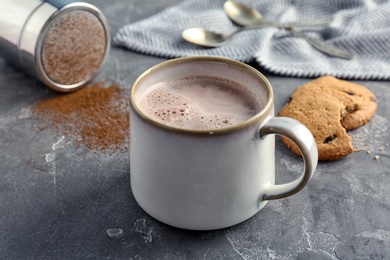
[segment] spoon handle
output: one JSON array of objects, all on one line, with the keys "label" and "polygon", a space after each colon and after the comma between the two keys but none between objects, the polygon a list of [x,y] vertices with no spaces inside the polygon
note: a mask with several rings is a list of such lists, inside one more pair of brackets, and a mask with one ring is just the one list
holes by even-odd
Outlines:
[{"label": "spoon handle", "polygon": [[268,21],[260,21],[257,23],[250,26],[252,28],[257,27],[261,28],[266,27],[275,27],[282,28],[286,29],[292,27],[308,27],[322,25],[326,25],[332,22],[333,21],[333,17],[323,17],[325,18],[320,18],[316,19],[299,21],[283,23]]},{"label": "spoon handle", "polygon": [[322,18],[307,20],[298,21],[285,23],[280,23],[280,26],[284,27],[282,28],[293,27],[306,27],[322,25],[327,25],[333,22],[334,18],[332,17],[324,17]]},{"label": "spoon handle", "polygon": [[291,28],[286,29],[293,35],[296,37],[302,38],[312,45],[314,48],[321,52],[330,56],[347,59],[351,59],[353,58],[353,54],[349,51],[345,49],[337,47],[335,45],[322,41],[311,38]]}]

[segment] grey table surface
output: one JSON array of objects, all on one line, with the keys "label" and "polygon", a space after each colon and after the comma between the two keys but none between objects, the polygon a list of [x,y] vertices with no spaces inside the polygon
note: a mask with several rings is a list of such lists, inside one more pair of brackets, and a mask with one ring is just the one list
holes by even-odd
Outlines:
[{"label": "grey table surface", "polygon": [[[41,83],[0,59],[0,259],[216,259],[390,259],[390,198],[389,194],[390,178],[390,148],[389,119],[390,83],[382,81],[357,81],[373,91],[378,99],[378,110],[370,123],[350,133],[353,138],[364,144],[364,149],[338,161],[330,162],[320,162],[314,177],[302,191],[291,197],[270,202],[267,206],[252,218],[233,227],[221,230],[198,232],[177,229],[163,224],[147,215],[136,203],[130,189],[129,153],[116,153],[111,155],[90,152],[82,148],[77,148],[69,141],[53,152],[52,146],[62,138],[51,132],[38,132],[33,129],[34,121],[28,110],[37,102],[51,96],[52,92]],[[113,46],[108,61],[96,80],[116,81],[129,89],[137,76],[151,66],[165,59],[143,55]],[[123,25],[148,17],[171,5],[176,4],[178,0],[149,1],[94,0],[90,2],[100,8],[108,18],[113,34]],[[283,182],[294,179],[302,170],[301,158],[293,155],[277,138],[276,147],[277,182]],[[312,79],[283,77],[270,74],[253,64],[267,76],[273,86],[276,99],[275,110],[279,110],[295,88]],[[44,156],[54,152],[55,160],[47,162]]]}]

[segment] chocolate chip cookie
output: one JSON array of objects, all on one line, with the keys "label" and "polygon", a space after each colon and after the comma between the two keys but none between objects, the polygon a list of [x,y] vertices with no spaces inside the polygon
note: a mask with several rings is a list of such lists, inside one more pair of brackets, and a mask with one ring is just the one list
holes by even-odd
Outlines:
[{"label": "chocolate chip cookie", "polygon": [[[358,84],[342,80],[329,76],[324,76],[298,87],[292,94],[287,104],[281,110],[278,114],[280,116],[285,116],[294,118],[306,125],[313,135],[317,144],[319,155],[319,160],[335,160],[343,158],[353,152],[353,148],[350,137],[346,131],[354,129],[367,123],[372,117],[375,112],[377,107],[375,95],[368,89]],[[299,150],[289,139],[282,137],[283,142],[296,154],[300,154]]]}]

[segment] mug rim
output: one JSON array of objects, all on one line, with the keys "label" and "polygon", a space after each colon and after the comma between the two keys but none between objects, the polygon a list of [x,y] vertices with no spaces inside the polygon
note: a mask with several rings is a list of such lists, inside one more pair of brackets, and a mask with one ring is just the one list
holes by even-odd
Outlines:
[{"label": "mug rim", "polygon": [[[130,92],[130,105],[139,117],[148,123],[162,129],[175,132],[199,135],[213,135],[226,134],[239,131],[260,122],[268,116],[270,111],[273,107],[274,94],[270,83],[266,77],[262,73],[251,66],[242,62],[227,58],[215,56],[191,56],[187,57],[184,57],[167,60],[153,66],[142,73],[134,82]],[[192,62],[190,61],[199,62],[218,62],[228,64],[233,64],[247,70],[262,81],[267,89],[268,93],[267,102],[259,112],[246,120],[234,125],[216,129],[193,129],[181,128],[167,125],[154,120],[143,112],[138,105],[135,98],[135,94],[143,79],[147,78],[152,73],[157,70],[177,64]]]}]

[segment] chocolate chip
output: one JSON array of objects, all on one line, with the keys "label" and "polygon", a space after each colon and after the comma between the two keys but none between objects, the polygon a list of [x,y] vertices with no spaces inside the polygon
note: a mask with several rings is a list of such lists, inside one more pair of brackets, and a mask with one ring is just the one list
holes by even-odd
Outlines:
[{"label": "chocolate chip", "polygon": [[287,103],[291,103],[292,99],[292,97],[289,97],[289,99]]},{"label": "chocolate chip", "polygon": [[333,136],[328,136],[323,142],[323,144],[326,144],[336,139],[337,137],[337,135],[331,135]]},{"label": "chocolate chip", "polygon": [[352,96],[356,94],[353,92],[344,92],[347,93],[347,94]]}]

